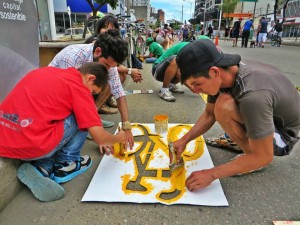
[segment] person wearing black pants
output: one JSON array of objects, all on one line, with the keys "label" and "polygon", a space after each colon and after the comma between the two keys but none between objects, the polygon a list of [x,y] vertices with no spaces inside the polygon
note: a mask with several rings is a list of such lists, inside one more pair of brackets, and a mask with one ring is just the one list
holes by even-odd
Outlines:
[{"label": "person wearing black pants", "polygon": [[251,19],[249,20],[247,20],[243,26],[242,36],[242,40],[241,47],[243,47],[247,48],[249,36],[250,34],[250,30],[252,26],[253,28],[253,20]]}]

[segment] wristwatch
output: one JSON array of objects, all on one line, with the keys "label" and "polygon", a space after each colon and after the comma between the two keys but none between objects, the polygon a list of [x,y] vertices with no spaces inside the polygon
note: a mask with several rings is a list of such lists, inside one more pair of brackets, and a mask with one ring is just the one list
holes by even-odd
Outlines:
[{"label": "wristwatch", "polygon": [[128,73],[126,74],[131,75],[132,73],[132,68],[128,68]]},{"label": "wristwatch", "polygon": [[122,130],[125,130],[123,131],[127,130],[131,130],[132,129],[131,122],[129,121],[124,121],[126,122],[122,122]]}]

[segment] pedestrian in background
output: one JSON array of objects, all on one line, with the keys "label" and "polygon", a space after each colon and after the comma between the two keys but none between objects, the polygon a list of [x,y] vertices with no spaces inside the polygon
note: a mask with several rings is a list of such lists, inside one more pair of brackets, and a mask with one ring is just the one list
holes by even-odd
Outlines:
[{"label": "pedestrian in background", "polygon": [[240,33],[241,28],[241,24],[242,18],[239,18],[239,20],[234,22],[232,34],[232,39],[233,43],[232,47],[236,47],[237,45],[238,40]]},{"label": "pedestrian in background", "polygon": [[226,27],[225,30],[225,35],[224,33],[225,39],[225,41],[229,41],[228,40],[229,35],[230,27]]},{"label": "pedestrian in background", "polygon": [[250,29],[253,28],[253,19],[248,19],[250,20],[247,20],[244,24],[242,28],[242,40],[241,47],[243,47],[247,48],[249,36],[250,36]]},{"label": "pedestrian in background", "polygon": [[149,55],[143,55],[143,59],[144,57],[146,61],[148,63],[153,63],[163,54],[164,50],[162,46],[158,43],[153,40],[153,38],[147,38],[146,42],[146,46],[150,47],[149,48]]},{"label": "pedestrian in background", "polygon": [[264,45],[267,39],[267,31],[268,21],[264,18],[266,17],[262,17],[260,21],[259,30],[259,34],[258,39],[259,47],[264,48]]},{"label": "pedestrian in background", "polygon": [[207,36],[210,38],[212,38],[213,30],[213,28],[210,24],[208,28],[208,32]]}]

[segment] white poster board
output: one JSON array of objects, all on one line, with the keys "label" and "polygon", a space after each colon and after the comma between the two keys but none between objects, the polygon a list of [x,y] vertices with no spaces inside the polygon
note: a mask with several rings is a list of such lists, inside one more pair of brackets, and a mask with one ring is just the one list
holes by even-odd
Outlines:
[{"label": "white poster board", "polygon": [[[201,136],[188,144],[183,156],[184,162],[184,168],[180,174],[175,178],[174,172],[171,177],[169,169],[169,158],[168,141],[170,140],[174,142],[188,132],[192,125],[176,124],[168,124],[169,128],[168,133],[159,135],[155,133],[154,124],[134,124],[132,129],[135,143],[133,150],[127,151],[123,154],[115,153],[115,156],[104,156],[87,190],[81,201],[122,202],[149,203],[176,204],[206,205],[209,206],[229,206],[221,186],[219,180],[215,180],[210,186],[196,192],[190,192],[184,185],[185,179],[194,171],[212,168],[213,164],[205,143]],[[116,153],[120,150],[119,146],[115,146]]]}]

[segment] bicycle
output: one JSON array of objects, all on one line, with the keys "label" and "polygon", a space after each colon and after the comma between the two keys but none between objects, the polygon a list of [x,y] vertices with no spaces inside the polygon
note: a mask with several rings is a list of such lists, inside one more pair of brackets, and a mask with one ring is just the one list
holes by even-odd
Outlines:
[{"label": "bicycle", "polygon": [[271,37],[271,46],[275,46],[276,45],[278,47],[280,47],[281,43],[281,37],[279,35],[275,34],[274,33]]},{"label": "bicycle", "polygon": [[124,26],[127,28],[126,31],[125,37],[124,38],[126,42],[127,40],[128,46],[128,55],[124,64],[128,68],[133,68],[133,60],[132,58],[135,53],[136,55],[135,43],[135,39],[133,36],[133,28],[137,27],[136,26],[135,23],[139,22],[137,21],[133,21],[135,22],[129,21],[125,21],[125,18],[131,17],[129,16],[123,16],[119,14],[118,14],[116,15],[115,15],[118,19],[120,27]]},{"label": "bicycle", "polygon": [[86,20],[85,21],[84,26],[84,30],[82,36],[82,38],[86,38],[85,37],[87,33],[87,28],[92,34],[93,36],[96,32],[96,26],[97,22],[102,18],[98,16],[92,16],[90,17]]}]

